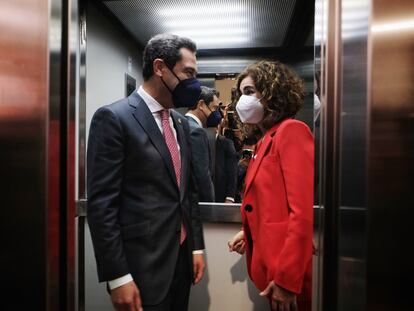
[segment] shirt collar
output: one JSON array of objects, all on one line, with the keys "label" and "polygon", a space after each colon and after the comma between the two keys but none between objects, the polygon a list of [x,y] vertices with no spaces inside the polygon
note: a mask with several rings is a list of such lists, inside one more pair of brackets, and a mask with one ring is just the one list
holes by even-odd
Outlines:
[{"label": "shirt collar", "polygon": [[142,98],[147,105],[151,113],[156,113],[160,111],[166,109],[148,93],[143,89],[142,85],[138,88],[137,92]]},{"label": "shirt collar", "polygon": [[203,127],[203,125],[200,119],[196,116],[190,112],[188,112],[187,111],[186,116],[188,116],[195,120],[200,127]]}]

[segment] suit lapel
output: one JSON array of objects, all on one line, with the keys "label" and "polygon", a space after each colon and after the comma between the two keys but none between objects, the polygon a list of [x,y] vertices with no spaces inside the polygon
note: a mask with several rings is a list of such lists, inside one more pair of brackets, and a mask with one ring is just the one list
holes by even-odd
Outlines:
[{"label": "suit lapel", "polygon": [[148,107],[143,100],[137,93],[138,92],[133,92],[128,99],[130,105],[136,108],[133,113],[134,118],[138,121],[163,159],[167,169],[175,185],[177,186],[177,183],[172,161],[170,153],[166,144],[165,140],[158,127],[153,116]]},{"label": "suit lapel", "polygon": [[177,139],[180,146],[181,169],[181,176],[180,180],[181,182],[180,186],[181,194],[181,199],[183,199],[185,187],[187,186],[186,179],[188,168],[188,161],[189,163],[187,145],[184,130],[182,124],[182,119],[183,117],[177,113],[173,111],[171,111],[171,117],[172,117],[177,134]]}]

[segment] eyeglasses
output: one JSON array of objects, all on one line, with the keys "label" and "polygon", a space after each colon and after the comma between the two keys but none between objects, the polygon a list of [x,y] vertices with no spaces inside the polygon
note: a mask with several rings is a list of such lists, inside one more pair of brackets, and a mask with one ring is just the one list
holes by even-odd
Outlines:
[{"label": "eyeglasses", "polygon": [[216,107],[213,109],[212,109],[207,105],[206,104],[207,108],[211,111],[209,112],[214,112],[220,109],[221,109],[220,105]]}]

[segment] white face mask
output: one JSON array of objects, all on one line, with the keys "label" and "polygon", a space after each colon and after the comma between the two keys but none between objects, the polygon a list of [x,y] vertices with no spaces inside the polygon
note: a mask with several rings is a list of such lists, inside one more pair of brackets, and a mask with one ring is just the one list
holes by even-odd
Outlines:
[{"label": "white face mask", "polygon": [[264,109],[259,99],[252,95],[242,95],[236,105],[236,109],[239,116],[242,122],[242,123],[255,124],[260,123],[263,119],[264,113]]}]

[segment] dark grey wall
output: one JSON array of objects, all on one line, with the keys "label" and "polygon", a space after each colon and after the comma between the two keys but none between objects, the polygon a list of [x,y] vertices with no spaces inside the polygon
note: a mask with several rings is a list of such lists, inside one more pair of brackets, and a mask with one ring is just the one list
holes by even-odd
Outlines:
[{"label": "dark grey wall", "polygon": [[90,121],[95,111],[101,106],[108,104],[125,97],[125,73],[127,73],[137,80],[137,87],[142,81],[142,69],[141,65],[142,61],[141,47],[125,32],[105,13],[96,4],[89,2],[87,9],[87,25],[86,80],[86,116],[87,132],[88,132]]}]

